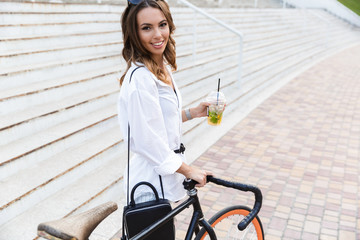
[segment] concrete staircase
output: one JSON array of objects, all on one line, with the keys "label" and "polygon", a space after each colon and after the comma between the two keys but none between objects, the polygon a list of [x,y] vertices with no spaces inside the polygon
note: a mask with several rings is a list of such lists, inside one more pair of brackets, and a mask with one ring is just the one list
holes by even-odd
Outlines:
[{"label": "concrete staircase", "polygon": [[[90,239],[109,239],[121,228],[121,210],[123,202],[122,179],[126,158],[126,147],[117,124],[116,101],[119,89],[118,79],[125,67],[121,57],[122,41],[119,19],[124,7],[116,5],[22,3],[0,2],[0,205],[0,240],[11,239],[35,239],[37,223],[82,211],[109,200],[116,200],[121,208],[101,224]],[[178,70],[174,75],[182,91],[184,108],[196,105],[212,90],[216,90],[218,77],[222,80],[222,90],[227,98],[228,104],[222,125],[218,127],[208,126],[203,118],[184,123],[184,142],[187,147],[187,158],[191,162],[260,103],[292,78],[317,61],[342,49],[359,42],[359,32],[346,23],[320,10],[276,9],[207,9],[208,12],[244,33],[242,79],[238,82],[238,41],[237,36],[189,9],[174,7],[172,11],[177,28],[176,33],[178,60]],[[194,29],[196,29],[196,44],[194,48]]]}]

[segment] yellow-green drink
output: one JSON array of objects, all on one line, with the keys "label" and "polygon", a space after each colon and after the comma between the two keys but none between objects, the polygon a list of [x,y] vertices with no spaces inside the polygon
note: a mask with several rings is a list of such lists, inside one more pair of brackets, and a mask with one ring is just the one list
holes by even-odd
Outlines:
[{"label": "yellow-green drink", "polygon": [[210,103],[210,105],[208,109],[208,124],[211,125],[215,126],[220,125],[222,118],[224,109],[226,104],[226,100],[224,94],[221,92],[214,92],[216,91],[212,92],[207,96],[206,101]]}]

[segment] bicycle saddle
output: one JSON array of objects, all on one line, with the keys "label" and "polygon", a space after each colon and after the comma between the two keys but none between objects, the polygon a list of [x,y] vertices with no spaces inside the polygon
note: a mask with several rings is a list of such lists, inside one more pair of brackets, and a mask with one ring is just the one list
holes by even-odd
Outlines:
[{"label": "bicycle saddle", "polygon": [[113,202],[108,202],[82,213],[57,220],[39,224],[38,227],[38,235],[44,238],[49,239],[74,240],[87,240],[90,235],[100,222],[113,212],[118,208],[117,204]]}]

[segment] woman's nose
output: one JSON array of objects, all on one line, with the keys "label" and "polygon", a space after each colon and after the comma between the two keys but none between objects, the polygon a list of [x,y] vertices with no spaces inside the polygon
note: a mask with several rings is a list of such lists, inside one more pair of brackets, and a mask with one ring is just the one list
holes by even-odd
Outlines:
[{"label": "woman's nose", "polygon": [[161,33],[160,29],[158,28],[155,29],[154,37],[161,37],[162,34]]}]

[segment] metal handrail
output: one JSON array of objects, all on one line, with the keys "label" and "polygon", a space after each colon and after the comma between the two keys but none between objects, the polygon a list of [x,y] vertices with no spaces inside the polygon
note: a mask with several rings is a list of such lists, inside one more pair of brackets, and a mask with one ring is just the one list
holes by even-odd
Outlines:
[{"label": "metal handrail", "polygon": [[212,16],[203,10],[190,3],[186,0],[179,0],[177,1],[189,7],[194,10],[194,11],[199,13],[213,21],[223,27],[237,35],[239,38],[239,50],[238,77],[239,84],[241,87],[242,73],[242,61],[243,39],[243,35],[242,33],[231,26],[220,20]]}]

